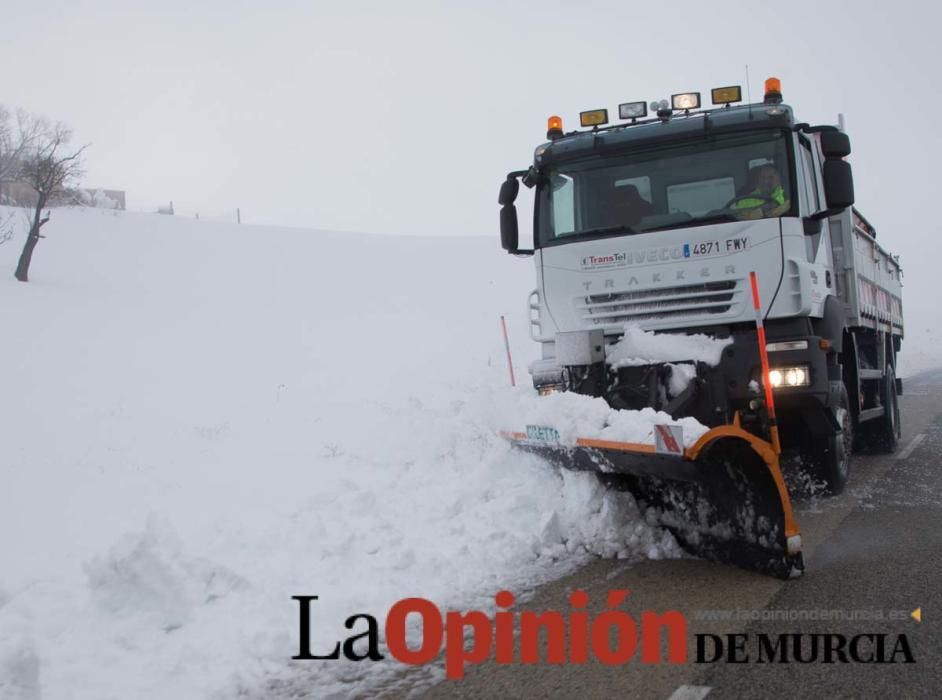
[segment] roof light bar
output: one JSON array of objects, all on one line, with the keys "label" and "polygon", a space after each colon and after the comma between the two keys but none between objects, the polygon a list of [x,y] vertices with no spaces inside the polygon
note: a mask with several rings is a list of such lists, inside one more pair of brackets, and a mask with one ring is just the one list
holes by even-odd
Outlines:
[{"label": "roof light bar", "polygon": [[672,94],[671,103],[674,110],[688,110],[700,108],[700,92],[689,92],[687,93]]},{"label": "roof light bar", "polygon": [[608,109],[597,109],[588,111],[580,112],[580,122],[581,126],[586,127],[591,126],[595,127],[607,124],[608,122]]},{"label": "roof light bar", "polygon": [[728,86],[724,87],[715,88],[711,89],[712,105],[722,104],[728,105],[731,103],[742,101],[742,93],[741,86]]},{"label": "roof light bar", "polygon": [[643,101],[635,102],[623,103],[618,105],[620,119],[633,119],[642,118],[647,115],[647,104]]}]

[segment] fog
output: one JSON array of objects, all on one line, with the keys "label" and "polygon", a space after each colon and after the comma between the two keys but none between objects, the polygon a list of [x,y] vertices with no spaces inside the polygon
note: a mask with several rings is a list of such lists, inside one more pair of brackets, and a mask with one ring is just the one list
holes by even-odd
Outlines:
[{"label": "fog", "polygon": [[89,142],[87,185],[127,190],[130,209],[146,209],[173,200],[179,211],[242,211],[242,221],[340,230],[417,234],[496,234],[498,185],[507,171],[526,166],[551,114],[562,115],[567,129],[575,128],[579,110],[608,107],[613,114],[621,101],[662,99],[675,92],[744,83],[748,63],[752,99],[759,99],[765,77],[780,77],[785,99],[803,122],[834,123],[843,112],[852,143],[858,206],[875,225],[881,242],[903,258],[911,332],[931,330],[938,318],[931,302],[933,267],[942,249],[938,219],[927,215],[938,186],[932,173],[939,154],[936,27],[942,14],[936,6],[914,2],[671,3],[453,2],[202,2],[165,1],[160,3],[98,2],[7,3],[3,11],[5,51],[1,101],[69,122],[82,142]]}]

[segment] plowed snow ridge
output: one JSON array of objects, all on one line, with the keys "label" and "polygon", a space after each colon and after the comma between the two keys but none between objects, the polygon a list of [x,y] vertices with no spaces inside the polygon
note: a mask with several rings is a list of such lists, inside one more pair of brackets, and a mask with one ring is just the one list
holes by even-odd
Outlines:
[{"label": "plowed snow ridge", "polygon": [[509,389],[498,316],[508,315],[518,378],[527,384],[526,365],[537,350],[526,336],[525,298],[532,285],[532,266],[504,255],[494,238],[391,237],[205,223],[163,216],[83,210],[55,210],[26,286],[11,279],[22,237],[0,246],[0,364],[4,463],[0,467],[0,697],[85,698],[198,698],[242,692],[262,697],[308,689],[313,698],[361,690],[396,668],[392,664],[288,663],[298,644],[295,595],[318,595],[314,644],[330,649],[349,615],[365,611],[382,618],[391,603],[404,596],[427,596],[446,608],[487,608],[500,587],[520,593],[592,556],[659,557],[679,554],[671,536],[647,524],[629,497],[605,493],[589,475],[562,474],[529,457],[511,454],[494,433],[530,391]]}]

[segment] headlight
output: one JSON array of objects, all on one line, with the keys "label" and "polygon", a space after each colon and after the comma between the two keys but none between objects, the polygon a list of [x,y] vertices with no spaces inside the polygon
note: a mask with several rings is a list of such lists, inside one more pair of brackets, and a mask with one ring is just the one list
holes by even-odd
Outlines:
[{"label": "headlight", "polygon": [[789,367],[781,367],[769,370],[769,379],[773,388],[806,386],[810,385],[810,373],[808,365],[801,365]]},{"label": "headlight", "polygon": [[785,374],[785,383],[789,386],[800,386],[808,384],[808,373],[806,369],[801,367],[797,367],[788,369]]}]

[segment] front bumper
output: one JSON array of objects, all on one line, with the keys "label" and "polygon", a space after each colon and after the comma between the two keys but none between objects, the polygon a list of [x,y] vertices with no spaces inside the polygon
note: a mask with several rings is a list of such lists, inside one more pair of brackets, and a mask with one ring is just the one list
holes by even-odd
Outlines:
[{"label": "front bumper", "polygon": [[[692,416],[711,427],[731,422],[734,413],[749,411],[751,401],[762,398],[761,362],[755,329],[744,328],[732,331],[729,335],[733,342],[724,349],[719,363],[714,368],[699,364],[699,382],[697,398],[688,410],[673,417]],[[805,341],[806,348],[769,352],[770,369],[800,366],[807,367],[808,383],[800,386],[781,386],[773,389],[777,415],[788,419],[790,414],[831,413],[826,410],[835,405],[835,382],[841,380],[839,367],[820,337],[811,335],[778,338],[772,323],[767,328],[770,343],[784,340]],[[569,380],[570,370],[558,365],[554,358],[545,358],[529,365],[535,388],[558,387],[573,388]],[[608,368],[609,386],[619,383],[617,373]],[[829,434],[833,421],[825,420],[821,434]],[[618,403],[602,390],[592,394],[605,396],[613,405]],[[630,368],[636,375],[647,368]],[[816,425],[821,422],[811,419],[811,423]]]}]

